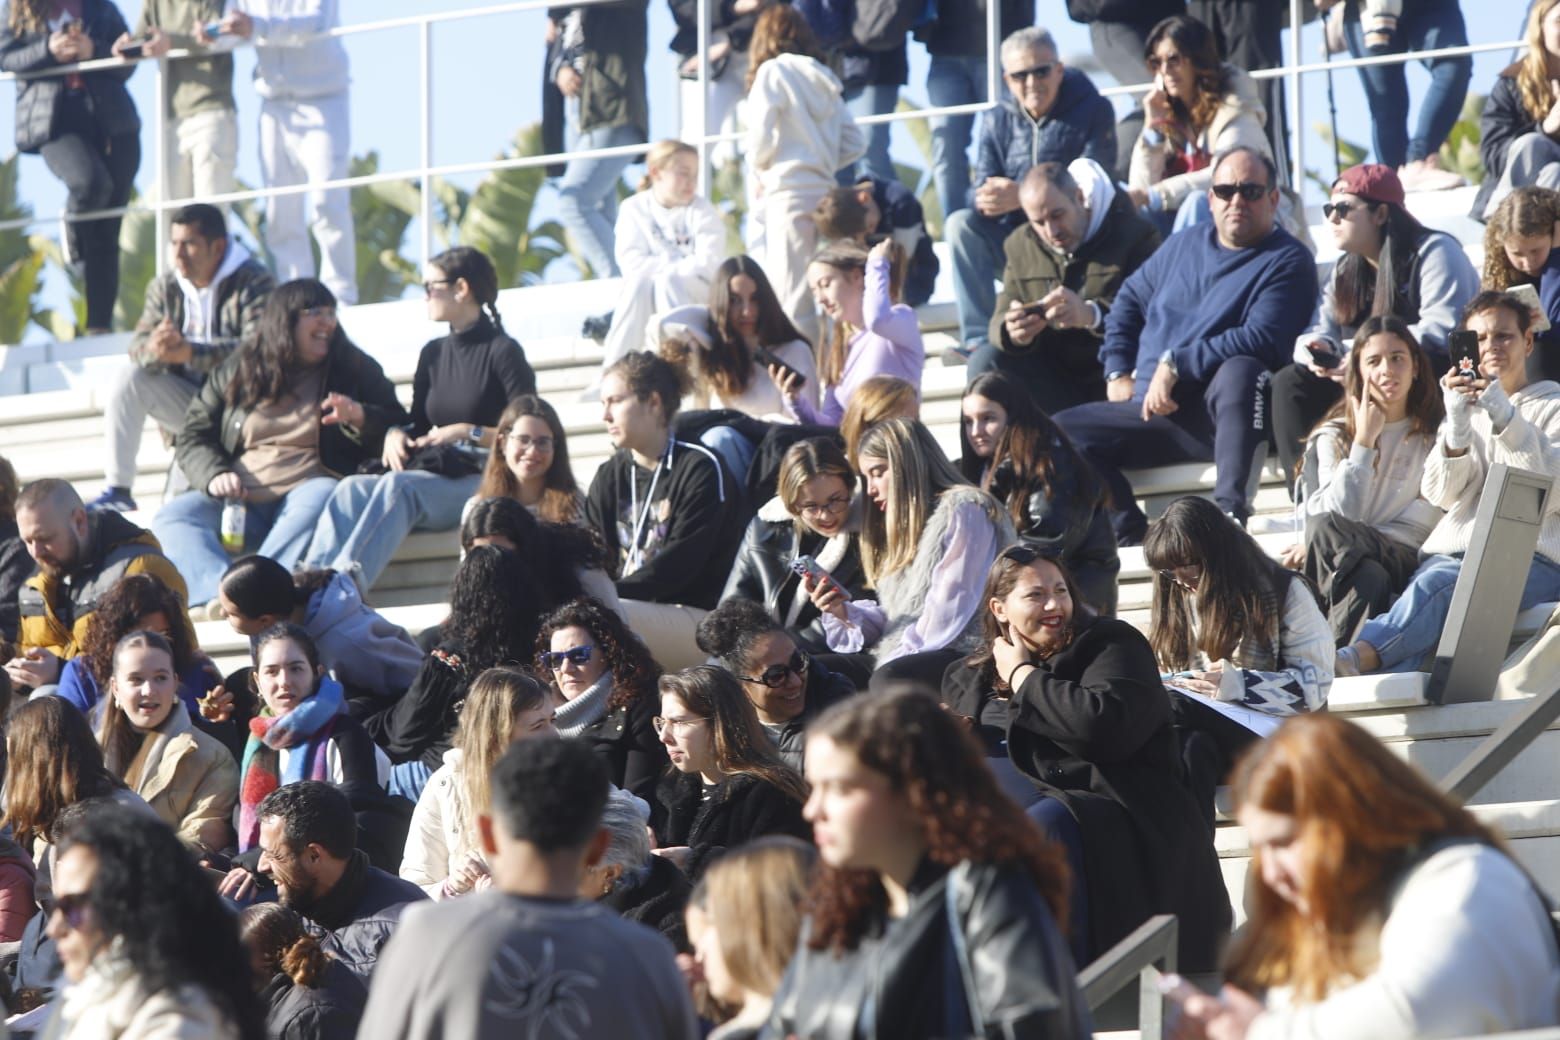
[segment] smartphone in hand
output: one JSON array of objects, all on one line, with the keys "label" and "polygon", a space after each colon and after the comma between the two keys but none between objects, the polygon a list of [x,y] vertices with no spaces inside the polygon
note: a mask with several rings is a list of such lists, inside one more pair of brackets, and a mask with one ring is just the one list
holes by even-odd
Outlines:
[{"label": "smartphone in hand", "polygon": [[1456,330],[1451,333],[1449,339],[1449,351],[1451,363],[1459,375],[1464,375],[1475,379],[1482,378],[1478,367],[1479,355],[1478,334],[1471,330]]},{"label": "smartphone in hand", "polygon": [[1330,370],[1338,368],[1343,362],[1343,358],[1338,354],[1314,344],[1307,347],[1313,362],[1316,366]]},{"label": "smartphone in hand", "polygon": [[755,357],[766,369],[770,367],[778,367],[788,379],[794,376],[797,381],[796,385],[799,388],[806,385],[806,377],[796,369],[782,360],[769,348],[761,346],[755,349]]},{"label": "smartphone in hand", "polygon": [[788,565],[794,573],[809,580],[815,585],[826,582],[838,590],[845,601],[849,602],[852,598],[849,592],[814,560],[810,555],[797,555]]}]

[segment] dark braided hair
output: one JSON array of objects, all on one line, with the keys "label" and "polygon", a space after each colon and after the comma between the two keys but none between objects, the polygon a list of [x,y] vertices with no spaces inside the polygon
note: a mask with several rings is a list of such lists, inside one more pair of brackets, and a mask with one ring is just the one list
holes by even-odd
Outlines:
[{"label": "dark braided hair", "polygon": [[491,260],[480,250],[467,246],[457,246],[433,256],[428,262],[444,274],[451,282],[464,278],[479,305],[500,332],[504,331],[502,320],[496,308],[496,300],[499,288],[497,274]]}]

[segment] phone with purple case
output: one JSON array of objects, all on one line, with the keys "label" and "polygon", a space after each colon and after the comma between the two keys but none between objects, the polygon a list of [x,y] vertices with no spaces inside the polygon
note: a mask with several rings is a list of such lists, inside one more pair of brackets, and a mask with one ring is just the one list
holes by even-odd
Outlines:
[{"label": "phone with purple case", "polygon": [[799,576],[811,578],[815,583],[822,581],[828,581],[840,592],[845,601],[849,602],[852,598],[848,591],[826,571],[818,565],[810,555],[800,554],[792,559],[789,565],[791,570]]}]

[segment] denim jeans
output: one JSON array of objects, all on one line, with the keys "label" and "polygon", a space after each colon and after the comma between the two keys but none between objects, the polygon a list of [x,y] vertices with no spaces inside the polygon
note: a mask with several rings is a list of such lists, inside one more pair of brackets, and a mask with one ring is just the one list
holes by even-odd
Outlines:
[{"label": "denim jeans", "polygon": [[[1404,672],[1418,670],[1425,656],[1437,647],[1445,625],[1454,589],[1463,561],[1461,556],[1433,555],[1423,561],[1402,594],[1385,614],[1367,621],[1361,629],[1358,639],[1376,650],[1381,660],[1380,672]],[[1525,610],[1542,603],[1560,600],[1560,565],[1540,555],[1535,555],[1522,592],[1519,610]]]},{"label": "denim jeans", "polygon": [[[856,165],[840,172],[841,182],[847,185],[855,183],[859,176],[870,175],[891,182],[898,179],[890,154],[891,122],[861,126],[866,140],[867,152]],[[890,84],[884,85],[865,84],[845,89],[843,96],[847,109],[855,117],[892,113],[897,105],[899,86]]]},{"label": "denim jeans", "polygon": [[[223,548],[219,537],[220,519],[227,500],[214,498],[198,490],[191,490],[166,502],[153,519],[152,530],[187,583],[189,604],[199,606],[216,598],[219,580],[233,559]],[[317,523],[338,481],[332,476],[308,479],[274,502],[247,504],[243,552],[270,557],[289,571],[299,562],[313,535]]]},{"label": "denim jeans", "polygon": [[1004,265],[1003,243],[1010,229],[1003,221],[983,216],[971,207],[955,213],[946,220],[944,233],[951,255],[962,344],[978,349],[988,343],[989,323],[996,305],[995,280]]},{"label": "denim jeans", "polygon": [[[614,158],[574,159],[568,163],[558,185],[560,218],[575,245],[590,266],[595,277],[616,277],[620,272],[615,259],[615,239],[614,228],[617,212],[617,187],[623,172],[633,159],[629,155]],[[644,136],[633,126],[597,128],[580,133],[572,147],[575,151],[623,146],[641,142]]]},{"label": "denim jeans", "polygon": [[[1437,153],[1460,115],[1472,72],[1472,58],[1465,56],[1431,59],[1422,63],[1430,72],[1431,82],[1421,101],[1416,130],[1410,140],[1407,127],[1409,100],[1405,65],[1399,64],[1370,66],[1358,69],[1371,113],[1376,161],[1394,167]],[[1457,0],[1422,0],[1414,4],[1405,4],[1389,45],[1367,48],[1357,6],[1351,3],[1343,29],[1348,48],[1354,57],[1467,45],[1466,27]]]},{"label": "denim jeans", "polygon": [[418,801],[433,771],[421,758],[392,765],[390,780],[387,786],[388,793],[406,798],[414,803]]},{"label": "denim jeans", "polygon": [[360,590],[371,589],[407,535],[414,530],[444,531],[459,525],[462,508],[480,483],[480,474],[452,478],[424,471],[404,471],[397,473],[348,476],[339,482],[321,516],[303,559],[308,566],[328,567],[343,572],[355,572]]},{"label": "denim jeans", "polygon": [[[975,121],[974,114],[932,118],[931,124],[933,173],[944,218],[966,207],[970,184],[969,148]],[[986,96],[986,60],[983,55],[970,57],[934,55],[930,58],[926,87],[930,104],[936,108],[982,102]]]}]

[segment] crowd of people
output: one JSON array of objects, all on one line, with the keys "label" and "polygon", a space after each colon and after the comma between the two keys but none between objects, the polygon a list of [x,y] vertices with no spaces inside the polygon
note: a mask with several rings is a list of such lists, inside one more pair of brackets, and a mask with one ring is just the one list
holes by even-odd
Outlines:
[{"label": "crowd of people", "polygon": [[[621,271],[603,359],[589,390],[611,453],[585,480],[569,431],[501,314],[492,261],[465,245],[432,256],[421,274],[429,320],[450,327],[419,354],[408,398],[337,319],[350,301],[325,205],[317,219],[323,276],[302,278],[274,242],[272,266],[233,239],[218,207],[192,202],[171,213],[170,272],[149,286],[129,365],[107,394],[108,490],[90,503],[56,477],[20,485],[0,459],[0,941],[20,949],[1,996],[15,1035],[335,1039],[336,1037],[1075,1037],[1090,1035],[1075,976],[1157,913],[1178,916],[1178,965],[1226,988],[1169,987],[1180,1037],[1471,1035],[1560,1024],[1560,954],[1544,897],[1500,838],[1370,736],[1324,710],[1336,676],[1420,668],[1436,646],[1495,462],[1560,474],[1560,163],[1544,151],[1560,77],[1560,0],[1538,0],[1529,50],[1485,118],[1529,122],[1491,165],[1484,270],[1408,210],[1408,189],[1442,186],[1434,159],[1451,95],[1467,87],[1456,59],[1435,62],[1418,132],[1377,127],[1380,160],[1340,171],[1323,211],[1341,257],[1320,279],[1250,64],[1269,28],[1216,3],[1075,4],[1111,55],[1154,82],[1133,124],[1013,5],[999,55],[1008,92],[980,124],[977,161],[966,159],[971,125],[937,125],[939,183],[969,377],[951,450],[919,418],[926,355],[916,312],[937,259],[878,136],[852,120],[893,104],[911,29],[933,49],[933,77],[954,99],[984,47],[953,0],[894,33],[823,4],[736,1],[711,34],[712,123],[737,113],[748,128],[756,224],[752,253],[732,253],[719,213],[697,192],[698,152],[676,139],[650,145],[640,192],[617,204],[626,161],[571,160],[561,182],[567,216],[597,274]],[[232,77],[223,44],[251,36],[272,52],[261,64],[270,145],[320,160],[345,140],[345,58],[314,34],[322,22],[253,3],[147,5],[147,50],[198,44],[173,95],[179,152],[192,158],[193,192],[224,190],[213,167],[233,112],[198,100]],[[643,0],[558,11],[548,35],[548,86],[579,148],[645,143]],[[447,532],[460,549],[438,623],[410,633],[375,608],[375,587],[412,531]],[[55,62],[94,54],[108,0],[9,5],[0,62],[43,48]],[[25,83],[37,120],[112,153],[122,75]],[[1375,53],[1453,40],[1455,6],[1325,5],[1353,48]],[[1294,476],[1297,543],[1272,557],[1246,529],[1270,450]],[[1150,520],[1126,470],[1183,461],[1213,461],[1211,496],[1178,498]],[[137,451],[148,418],[171,440],[177,471],[144,528],[132,496]],[[1560,600],[1560,505],[1546,512],[1521,605]],[[1220,784],[1253,856],[1245,893],[1228,891],[1214,847]],[[1121,547],[1141,545],[1152,594],[1145,631],[1116,616]],[[247,662],[225,671],[200,646],[201,623],[247,638]],[[691,11],[678,10],[680,54],[698,71]]]}]

